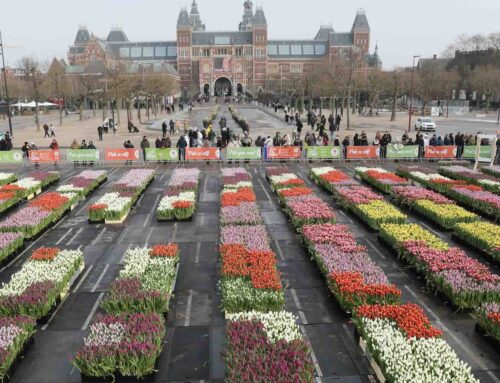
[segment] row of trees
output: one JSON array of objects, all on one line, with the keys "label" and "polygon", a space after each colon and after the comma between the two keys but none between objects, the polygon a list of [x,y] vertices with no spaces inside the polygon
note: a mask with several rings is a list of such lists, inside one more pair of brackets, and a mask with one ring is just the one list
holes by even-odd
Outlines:
[{"label": "row of trees", "polygon": [[24,57],[19,64],[24,74],[22,77],[8,74],[7,78],[11,100],[24,100],[35,101],[35,120],[37,129],[41,129],[38,117],[40,111],[39,104],[48,99],[65,100],[59,105],[60,124],[63,124],[64,107],[74,109],[79,109],[80,121],[84,118],[83,108],[87,105],[92,105],[95,118],[97,109],[102,109],[103,119],[107,117],[110,107],[117,111],[117,121],[120,125],[120,115],[119,110],[123,108],[127,111],[127,119],[132,120],[132,111],[136,106],[138,119],[141,120],[141,107],[145,107],[148,120],[151,113],[157,115],[164,96],[176,93],[178,88],[176,78],[168,74],[156,73],[146,70],[133,74],[129,73],[125,65],[118,63],[101,74],[75,74],[67,75],[65,62],[55,59],[50,63],[43,63],[32,57]]},{"label": "row of trees", "polygon": [[[318,101],[324,99],[329,100],[331,110],[335,99],[347,110],[347,124],[350,125],[350,113],[354,113],[360,106],[356,104],[362,94],[363,106],[367,113],[372,115],[375,109],[383,105],[391,110],[391,121],[395,121],[398,110],[407,109],[412,94],[416,104],[421,106],[420,113],[425,114],[432,100],[450,100],[458,97],[461,89],[468,89],[476,92],[478,100],[485,99],[485,106],[488,110],[492,100],[500,87],[500,72],[495,66],[477,66],[476,70],[465,73],[456,68],[451,68],[447,66],[448,61],[435,58],[421,61],[414,71],[410,68],[398,68],[388,71],[383,71],[379,69],[365,69],[361,63],[362,57],[352,54],[332,62],[327,59],[304,76],[288,79],[280,89],[284,92],[298,96],[297,109],[303,97]],[[413,76],[413,91],[412,88],[412,74]]]}]

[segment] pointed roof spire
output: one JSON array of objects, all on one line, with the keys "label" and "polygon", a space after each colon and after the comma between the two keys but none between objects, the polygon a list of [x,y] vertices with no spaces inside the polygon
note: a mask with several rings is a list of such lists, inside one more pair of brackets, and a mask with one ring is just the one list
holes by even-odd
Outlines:
[{"label": "pointed roof spire", "polygon": [[177,27],[189,27],[190,25],[190,20],[188,12],[186,7],[182,7],[180,11],[177,23]]},{"label": "pointed roof spire", "polygon": [[262,6],[258,6],[256,9],[256,10],[254,18],[254,25],[267,25],[267,22],[264,11]]},{"label": "pointed roof spire", "polygon": [[191,7],[191,11],[190,13],[191,15],[195,14],[199,14],[197,2],[196,4],[196,0],[193,0]]},{"label": "pointed roof spire", "polygon": [[370,28],[366,14],[366,11],[363,9],[359,9],[357,12],[355,19],[353,24],[352,31],[368,31],[371,29]]}]

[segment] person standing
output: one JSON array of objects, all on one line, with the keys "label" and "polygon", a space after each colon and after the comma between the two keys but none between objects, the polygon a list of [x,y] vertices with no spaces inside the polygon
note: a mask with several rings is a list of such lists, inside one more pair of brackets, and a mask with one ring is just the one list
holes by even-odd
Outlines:
[{"label": "person standing", "polygon": [[53,124],[50,124],[50,137],[56,137],[55,130],[55,128]]},{"label": "person standing", "polygon": [[166,121],[163,121],[162,126],[162,131],[163,137],[166,136],[167,132],[167,126]]},{"label": "person standing", "polygon": [[296,119],[297,134],[299,138],[301,137],[301,133],[303,128],[303,124],[300,118],[300,117],[297,116]]},{"label": "person standing", "polygon": [[150,148],[150,144],[147,138],[147,136],[143,136],[143,138],[141,142],[140,146],[143,152],[143,158],[145,162],[146,160],[146,149]]},{"label": "person standing", "polygon": [[176,145],[176,146],[179,150],[179,161],[185,161],[185,152],[186,148],[188,145],[184,135],[181,135]]}]

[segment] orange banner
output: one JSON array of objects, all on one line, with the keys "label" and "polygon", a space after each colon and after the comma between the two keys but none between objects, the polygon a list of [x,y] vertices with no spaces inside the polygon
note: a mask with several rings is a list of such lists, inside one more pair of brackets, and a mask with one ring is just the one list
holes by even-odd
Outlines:
[{"label": "orange banner", "polygon": [[31,162],[55,162],[59,161],[60,157],[60,152],[57,150],[30,150],[29,153],[29,158]]},{"label": "orange banner", "polygon": [[426,146],[425,149],[425,158],[434,159],[456,158],[457,149],[456,146]]},{"label": "orange banner", "polygon": [[140,158],[139,149],[105,149],[105,160],[108,161],[138,161]]},{"label": "orange banner", "polygon": [[301,148],[299,147],[267,147],[267,158],[270,159],[297,159],[301,157]]},{"label": "orange banner", "polygon": [[185,160],[197,161],[220,160],[220,148],[185,148]]},{"label": "orange banner", "polygon": [[376,159],[380,157],[380,152],[378,146],[349,146],[347,148],[347,152],[346,159]]}]

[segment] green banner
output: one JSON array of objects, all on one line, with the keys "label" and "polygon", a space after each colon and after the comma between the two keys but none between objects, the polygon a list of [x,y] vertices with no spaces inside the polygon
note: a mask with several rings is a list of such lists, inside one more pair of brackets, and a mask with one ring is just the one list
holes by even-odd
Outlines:
[{"label": "green banner", "polygon": [[23,152],[20,150],[12,150],[10,151],[0,151],[0,163],[22,163],[23,161]]},{"label": "green banner", "polygon": [[147,148],[146,151],[146,161],[178,161],[179,157],[178,148]]},{"label": "green banner", "polygon": [[[480,149],[480,153],[479,157],[481,161],[483,161],[487,162],[491,160],[492,154],[492,150],[491,146],[481,146]],[[475,159],[476,157],[477,146],[465,146],[462,158],[467,159]]]},{"label": "green banner", "polygon": [[228,147],[226,152],[227,160],[261,160],[261,147],[242,147],[236,148],[232,147]]},{"label": "green banner", "polygon": [[342,159],[342,148],[333,146],[312,146],[306,148],[306,159]]},{"label": "green banner", "polygon": [[396,159],[411,158],[418,158],[418,153],[419,147],[417,146],[390,145],[389,145],[388,144],[386,154],[386,158]]},{"label": "green banner", "polygon": [[68,161],[94,161],[99,160],[99,151],[96,149],[68,149],[66,152],[66,157]]}]

